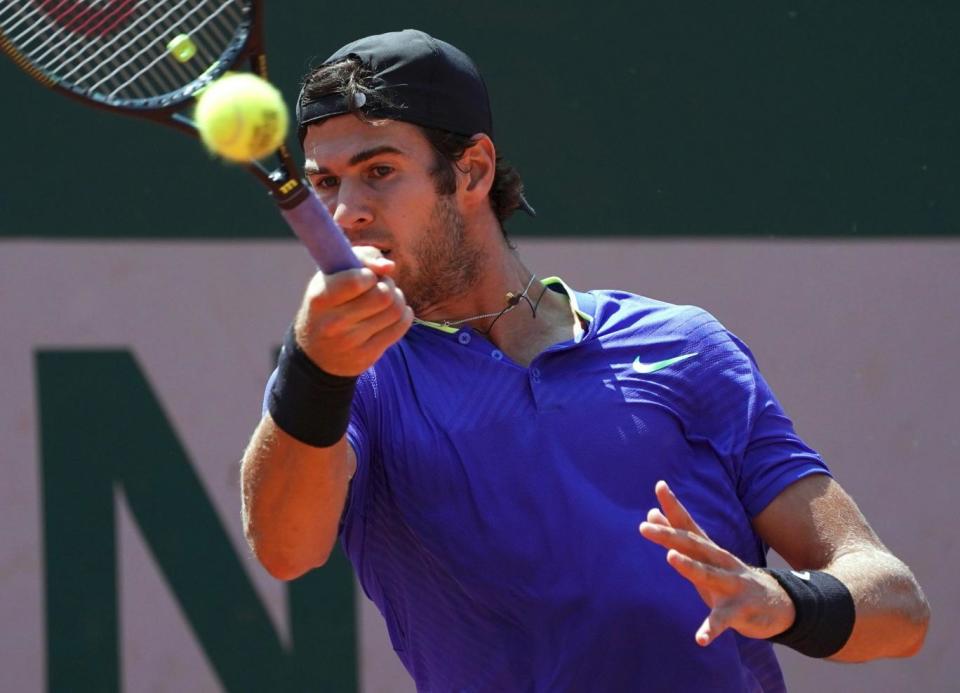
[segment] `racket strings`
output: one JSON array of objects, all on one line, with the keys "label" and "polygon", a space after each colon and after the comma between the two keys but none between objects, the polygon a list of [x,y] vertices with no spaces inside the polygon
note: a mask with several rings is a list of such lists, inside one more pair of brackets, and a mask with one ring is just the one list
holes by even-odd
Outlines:
[{"label": "racket strings", "polygon": [[[97,93],[99,88],[105,84],[109,84],[112,78],[117,77],[125,81],[110,93],[110,97],[115,97],[118,92],[136,81],[137,77],[142,76],[144,72],[133,74],[133,70],[138,67],[137,61],[149,51],[153,45],[149,40],[145,41],[142,39],[167,28],[167,23],[171,16],[187,4],[187,0],[183,0],[152,21],[152,23],[137,35],[127,40],[126,43],[116,49],[116,53],[120,58],[129,56],[118,65],[107,64],[105,68],[114,67],[111,71],[100,77],[99,81],[87,87],[91,92]],[[77,83],[83,85],[101,74],[100,66],[96,66],[92,71],[88,69],[86,73],[76,78]],[[200,6],[194,8],[182,20],[187,20]],[[144,87],[148,84],[153,80],[144,80]],[[168,56],[164,53],[160,53],[162,59]]]},{"label": "racket strings", "polygon": [[[164,43],[162,52],[155,56],[143,67],[127,80],[115,88],[110,92],[109,97],[114,97],[126,87],[136,81],[162,61],[169,61],[169,52],[166,48],[166,43]],[[147,43],[132,57],[111,73],[92,86],[91,90],[95,91],[123,68],[127,68],[133,64],[136,59],[141,57],[156,46],[152,43]],[[191,36],[197,34],[230,5],[226,3],[218,7],[215,12],[204,17],[196,26],[184,33]],[[184,17],[184,22],[196,14],[201,9],[202,5],[198,5]],[[225,51],[228,45],[223,45]]]},{"label": "racket strings", "polygon": [[[95,44],[89,43],[82,36],[74,38],[72,44],[59,51],[60,60],[52,59],[48,64],[48,69],[57,74],[68,66],[72,65],[72,69],[61,75],[61,79],[67,80],[77,71],[99,56],[110,50],[121,39],[132,31],[135,25],[131,25],[118,33],[112,38],[99,46],[83,60],[77,61],[74,56],[79,57],[79,53],[93,49]],[[41,61],[46,60],[51,52],[63,47],[64,43],[70,40],[70,35],[68,34],[63,40],[43,53],[36,55],[36,60]],[[162,6],[157,3],[148,9],[140,16],[141,20],[145,20]],[[143,1],[138,3],[138,7],[149,3]],[[118,47],[115,51],[122,51],[124,47]]]},{"label": "racket strings", "polygon": [[[76,92],[114,102],[160,98],[178,91],[200,77],[218,62],[243,27],[249,24],[251,1],[247,0],[0,0],[0,42],[14,49],[16,55],[49,78]],[[184,41],[187,36],[196,52],[185,62],[176,61],[168,47],[172,40]]]},{"label": "racket strings", "polygon": [[[70,79],[80,66],[85,65],[108,49],[117,41],[116,37],[94,49],[95,44],[86,40],[84,35],[72,33],[63,28],[49,34],[46,41],[38,45],[31,51],[30,56],[36,63],[41,65],[52,75],[62,82],[70,83]],[[140,2],[137,7],[148,3]],[[117,37],[122,36],[124,32],[120,32]],[[149,15],[150,9],[144,15]],[[79,86],[77,80],[74,85]]]}]

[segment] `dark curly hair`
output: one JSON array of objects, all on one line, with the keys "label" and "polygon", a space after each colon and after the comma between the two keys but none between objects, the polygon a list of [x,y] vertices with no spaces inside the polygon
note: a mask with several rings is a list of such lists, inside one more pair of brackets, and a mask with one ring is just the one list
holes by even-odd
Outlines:
[{"label": "dark curly hair", "polygon": [[[362,120],[374,120],[378,107],[396,107],[390,96],[374,88],[372,71],[355,58],[348,58],[342,61],[314,69],[305,77],[301,99],[306,102],[334,93],[342,94],[353,113]],[[456,188],[455,166],[472,143],[472,137],[432,128],[416,125],[436,152],[435,166],[431,172],[435,180],[437,193],[446,195],[454,194]],[[494,180],[489,195],[490,206],[499,222],[505,238],[504,222],[523,204],[523,183],[517,170],[499,154],[496,158]],[[299,135],[302,146],[305,128],[301,127]],[[356,107],[356,103],[361,103],[363,107]]]}]

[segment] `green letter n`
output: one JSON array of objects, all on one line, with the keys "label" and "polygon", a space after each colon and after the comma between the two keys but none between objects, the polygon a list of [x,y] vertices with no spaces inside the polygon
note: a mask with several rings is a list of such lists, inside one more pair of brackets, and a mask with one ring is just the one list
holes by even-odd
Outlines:
[{"label": "green letter n", "polygon": [[114,502],[115,488],[122,490],[130,511],[155,560],[219,680],[227,691],[356,691],[356,654],[352,575],[346,561],[338,551],[326,567],[290,584],[288,592],[293,649],[285,650],[185,452],[133,357],[126,351],[42,351],[36,355],[41,429],[48,690],[57,691],[120,691],[120,668]]}]

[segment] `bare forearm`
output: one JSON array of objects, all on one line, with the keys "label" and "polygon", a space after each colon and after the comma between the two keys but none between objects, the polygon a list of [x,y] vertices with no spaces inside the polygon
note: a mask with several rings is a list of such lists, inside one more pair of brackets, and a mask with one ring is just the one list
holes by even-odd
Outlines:
[{"label": "bare forearm", "polygon": [[344,505],[351,472],[347,453],[348,447],[344,440],[329,448],[315,448],[296,441],[277,427],[267,414],[258,426],[244,455],[241,471],[244,529],[248,542],[259,560],[275,578],[287,580],[295,578],[325,562],[335,543],[339,521]]},{"label": "bare forearm", "polygon": [[758,534],[797,571],[820,570],[832,575],[844,584],[852,596],[855,608],[854,627],[845,645],[829,658],[837,661],[858,662],[885,657],[908,657],[919,651],[925,636],[929,619],[929,608],[918,584],[908,567],[886,549],[853,500],[835,480],[823,475],[811,475],[787,487],[753,521]]},{"label": "bare forearm", "polygon": [[923,644],[930,616],[929,607],[920,587],[912,573],[906,565],[887,551],[871,546],[843,554],[832,561],[824,570],[842,581],[850,591],[855,603],[856,617],[853,631],[845,646],[830,658],[835,661],[860,662],[883,657],[908,657],[917,653]]}]

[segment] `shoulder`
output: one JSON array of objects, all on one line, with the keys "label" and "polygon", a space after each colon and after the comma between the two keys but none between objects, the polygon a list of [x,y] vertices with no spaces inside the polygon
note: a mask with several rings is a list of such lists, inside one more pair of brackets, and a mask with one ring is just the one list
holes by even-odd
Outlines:
[{"label": "shoulder", "polygon": [[616,322],[625,321],[634,322],[643,320],[655,323],[676,323],[679,319],[682,323],[691,322],[696,323],[716,320],[705,310],[696,306],[671,303],[620,290],[593,290],[588,293],[596,300],[598,314],[605,322],[610,321]]},{"label": "shoulder", "polygon": [[748,353],[743,342],[734,335],[710,312],[698,306],[670,303],[623,291],[607,290],[595,290],[589,292],[596,302],[597,331],[601,335],[609,335],[624,331],[648,336],[652,338],[683,342],[687,348],[715,354],[719,352],[734,355]]},{"label": "shoulder", "polygon": [[699,411],[717,405],[728,407],[736,401],[739,408],[752,406],[753,394],[757,384],[755,359],[747,346],[710,312],[698,306],[673,304],[621,291],[590,291],[596,302],[595,318],[598,324],[592,330],[604,351],[623,349],[632,357],[638,358],[642,363],[656,368],[656,381],[662,383],[669,382],[671,391],[689,404],[690,411]]}]

